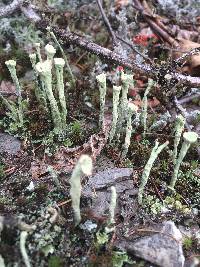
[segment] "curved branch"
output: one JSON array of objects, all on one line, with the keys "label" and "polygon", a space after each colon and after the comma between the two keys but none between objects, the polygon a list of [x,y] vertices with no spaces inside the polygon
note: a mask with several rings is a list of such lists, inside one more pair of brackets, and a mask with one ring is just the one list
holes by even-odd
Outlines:
[{"label": "curved branch", "polygon": [[2,6],[0,9],[0,18],[10,15],[21,7],[19,6],[25,1],[23,0],[14,0],[12,3],[6,6]]},{"label": "curved branch", "polygon": [[[85,50],[92,53],[109,62],[112,63],[126,67],[132,71],[136,71],[142,74],[146,74],[149,77],[157,79],[157,74],[159,73],[159,69],[156,69],[152,66],[148,64],[140,64],[139,62],[131,60],[131,59],[124,58],[123,56],[112,51],[88,40],[81,36],[75,33],[61,29],[59,29],[59,28],[55,26],[52,28],[56,36],[61,40],[63,44],[72,44],[84,49]],[[189,75],[184,75],[179,73],[173,72],[167,72],[167,70],[166,69],[166,74],[170,74],[172,78],[179,82],[190,85],[194,87],[196,87],[200,86],[200,77],[193,77]],[[42,23],[40,21],[39,26],[41,28]],[[163,79],[165,79],[165,74],[163,74]],[[42,30],[44,31],[44,26],[42,26],[43,28]]]}]

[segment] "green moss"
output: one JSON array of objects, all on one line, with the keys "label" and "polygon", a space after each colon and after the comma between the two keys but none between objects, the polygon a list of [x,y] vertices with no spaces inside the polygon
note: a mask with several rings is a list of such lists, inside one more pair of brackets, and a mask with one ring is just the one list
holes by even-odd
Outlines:
[{"label": "green moss", "polygon": [[63,265],[63,263],[60,257],[56,256],[51,256],[48,261],[48,267],[62,267]]},{"label": "green moss", "polygon": [[0,205],[5,205],[9,204],[9,199],[3,196],[1,197],[0,198]]},{"label": "green moss", "polygon": [[134,262],[130,261],[130,260],[126,252],[117,251],[113,251],[112,260],[112,266],[115,267],[120,267],[124,266],[124,263],[128,263],[130,264]]},{"label": "green moss", "polygon": [[191,249],[193,244],[193,241],[191,237],[187,236],[183,239],[183,247],[187,250]]}]

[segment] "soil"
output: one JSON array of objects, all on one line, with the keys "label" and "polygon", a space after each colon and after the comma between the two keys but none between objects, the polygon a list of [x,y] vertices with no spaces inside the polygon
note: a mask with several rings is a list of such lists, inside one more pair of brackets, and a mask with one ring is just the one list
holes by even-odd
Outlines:
[{"label": "soil", "polygon": [[[148,132],[143,139],[143,128],[135,122],[128,154],[123,158],[122,153],[125,134],[123,130],[119,140],[115,139],[111,145],[108,140],[112,118],[112,85],[120,85],[121,70],[103,62],[76,47],[64,47],[68,54],[76,80],[76,88],[70,87],[68,74],[64,74],[67,102],[67,134],[63,137],[52,135],[53,126],[50,115],[38,101],[34,93],[35,84],[34,75],[27,60],[18,63],[20,82],[23,86],[23,97],[28,103],[25,126],[13,131],[2,100],[0,110],[0,236],[0,256],[5,260],[5,266],[27,266],[22,255],[20,241],[22,232],[27,232],[26,249],[31,266],[46,267],[77,266],[94,267],[147,266],[157,266],[125,248],[141,238],[161,232],[162,224],[172,220],[183,235],[182,245],[185,258],[185,266],[192,266],[193,257],[199,259],[200,247],[200,166],[198,150],[198,143],[191,147],[182,164],[175,192],[169,192],[168,188],[173,172],[172,154],[174,142],[174,121],[178,110],[171,106],[171,117],[163,126]],[[69,6],[75,8],[71,11],[53,13],[52,21],[62,28],[67,23],[74,31],[83,33],[107,48],[113,47],[104,26],[97,6],[89,1],[70,1]],[[70,193],[70,176],[81,154],[89,154],[93,160],[93,171],[91,176],[82,176],[81,210],[82,222],[75,228]],[[130,13],[133,7],[125,5],[125,1],[116,1],[115,5],[109,4],[105,6],[114,29],[124,26],[121,13],[126,11],[127,23],[138,35],[144,28],[144,20],[132,27]],[[159,155],[152,168],[148,182],[145,188],[142,206],[138,204],[138,190],[144,168],[157,139],[161,144],[168,140],[170,145]],[[151,91],[148,97],[148,128],[169,109],[165,101],[159,101],[162,97]],[[105,124],[103,129],[99,128],[99,95],[95,75],[106,71],[108,81],[105,112]],[[130,88],[129,96],[140,110],[148,77],[134,73],[135,85]],[[1,72],[0,93],[7,99],[16,103],[17,97],[13,90],[12,81],[8,82],[8,72]],[[114,222],[109,224],[110,214],[111,186],[116,187],[117,195]],[[145,47],[140,47],[143,53],[146,48],[152,60],[161,51],[158,43],[152,43]],[[183,104],[186,112],[199,111],[199,98],[191,102]],[[195,119],[191,116],[188,122],[199,135],[200,126],[199,118]],[[4,39],[0,44],[4,56],[0,60],[0,68],[9,57],[3,50],[5,44]],[[13,50],[10,55],[16,50],[17,42],[10,36],[8,40]],[[27,48],[18,47],[20,52],[28,55]],[[180,98],[187,96],[186,92],[182,90]],[[47,35],[43,43],[51,41]],[[133,57],[132,53],[127,47],[127,53]],[[160,56],[158,64],[163,61]],[[58,51],[56,57],[60,56]],[[155,90],[160,88],[155,86]]]}]

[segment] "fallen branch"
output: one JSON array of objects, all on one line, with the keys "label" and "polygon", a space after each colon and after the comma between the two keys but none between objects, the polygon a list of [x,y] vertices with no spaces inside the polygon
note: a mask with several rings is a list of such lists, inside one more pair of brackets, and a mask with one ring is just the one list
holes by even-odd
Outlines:
[{"label": "fallen branch", "polygon": [[[63,44],[71,44],[80,47],[86,51],[96,55],[102,59],[110,63],[120,65],[138,73],[145,74],[150,77],[156,80],[159,73],[163,73],[163,80],[169,81],[165,77],[166,73],[170,75],[173,81],[174,85],[178,82],[195,87],[200,86],[200,78],[182,74],[170,71],[167,68],[164,72],[161,65],[160,69],[148,64],[141,64],[138,62],[125,58],[121,55],[88,40],[81,36],[75,33],[61,29],[55,26],[52,29],[54,33],[60,40]],[[37,23],[39,29],[46,32],[46,26],[49,24],[45,21]]]},{"label": "fallen branch", "polygon": [[37,22],[40,21],[41,18],[40,17],[35,11],[34,8],[35,8],[34,6],[30,4],[26,5],[25,4],[20,7],[20,8],[22,12],[27,18],[33,22]]},{"label": "fallen branch", "polygon": [[[149,75],[153,75],[153,71],[149,65],[145,64],[140,64],[130,59],[125,58],[121,55],[110,50],[90,41],[79,35],[75,33],[61,29],[55,26],[51,28],[58,39],[59,38],[62,43],[65,44],[71,44],[79,47],[83,49],[88,52],[92,53],[96,55],[102,59],[115,64],[124,66],[133,71],[136,71],[140,73],[145,73]],[[41,21],[38,25],[38,26],[42,31],[47,30],[42,25]]]},{"label": "fallen branch", "polygon": [[39,15],[34,11],[34,6],[28,3],[25,3],[25,0],[14,0],[10,5],[2,6],[0,9],[0,18],[2,18],[10,15],[15,12],[19,10],[21,10],[21,11],[29,20],[33,22],[37,22],[41,19]]},{"label": "fallen branch", "polygon": [[14,0],[11,4],[4,6],[3,5],[0,9],[0,18],[10,15],[17,10],[20,9],[20,5],[25,1],[23,0]]}]

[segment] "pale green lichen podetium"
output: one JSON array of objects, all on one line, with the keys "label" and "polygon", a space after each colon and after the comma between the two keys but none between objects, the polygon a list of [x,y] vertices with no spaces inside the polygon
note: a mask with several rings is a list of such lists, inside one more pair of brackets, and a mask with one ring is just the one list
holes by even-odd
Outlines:
[{"label": "pale green lichen podetium", "polygon": [[184,140],[175,165],[173,175],[170,184],[169,189],[173,191],[178,177],[178,173],[180,168],[180,166],[187,152],[191,145],[192,144],[196,142],[198,138],[198,134],[194,132],[186,132],[183,134],[183,138]]},{"label": "pale green lichen podetium", "polygon": [[112,119],[111,132],[110,130],[109,142],[111,143],[114,137],[116,132],[116,128],[118,117],[118,112],[119,112],[118,108],[119,102],[119,97],[121,89],[121,86],[113,86],[113,106]]},{"label": "pale green lichen podetium", "polygon": [[31,53],[33,54],[29,54],[29,56],[32,66],[33,69],[36,77],[35,76],[36,81],[35,92],[36,97],[39,103],[43,104],[46,109],[47,109],[47,103],[45,95],[44,86],[43,82],[41,85],[42,89],[40,87],[38,79],[39,74],[37,73],[36,68],[37,61],[37,57],[36,53]]},{"label": "pale green lichen podetium", "polygon": [[63,58],[55,58],[54,61],[55,68],[56,70],[57,86],[57,90],[59,95],[59,99],[61,108],[61,114],[62,118],[63,128],[64,130],[66,127],[66,120],[67,112],[66,103],[64,87],[63,69],[65,64],[65,62]]},{"label": "pale green lichen podetium", "polygon": [[53,94],[52,83],[52,77],[51,68],[52,68],[51,64],[49,60],[47,60],[43,62],[38,62],[36,65],[36,70],[39,74],[41,78],[45,85],[46,94],[48,98],[50,104],[51,112],[52,117],[54,126],[55,133],[63,133],[62,122],[60,114],[56,100]]},{"label": "pale green lichen podetium", "polygon": [[40,45],[41,47],[40,43],[35,43],[34,46],[35,44],[36,51],[38,58],[39,62],[42,62],[42,59],[40,49]]},{"label": "pale green lichen podetium", "polygon": [[126,155],[127,155],[130,144],[131,137],[132,131],[132,117],[135,112],[136,115],[138,108],[135,104],[134,104],[130,102],[129,104],[128,102],[128,109],[127,120],[126,131],[125,142],[123,147],[122,158],[126,157]]},{"label": "pale green lichen podetium", "polygon": [[117,200],[117,196],[116,189],[114,186],[111,186],[111,196],[109,210],[109,219],[108,224],[114,224],[115,222],[115,212]]},{"label": "pale green lichen podetium", "polygon": [[131,74],[125,74],[122,70],[121,75],[122,89],[122,93],[120,101],[119,119],[118,120],[117,130],[119,133],[120,135],[121,128],[126,118],[127,111],[128,105],[128,91],[130,86],[134,84],[133,77],[133,75]]},{"label": "pale green lichen podetium", "polygon": [[31,53],[30,55],[29,53],[29,58],[31,62],[33,70],[35,70],[35,68],[37,61],[37,57],[36,53]]},{"label": "pale green lichen podetium", "polygon": [[173,154],[172,158],[174,166],[176,163],[177,155],[177,151],[178,147],[181,137],[182,133],[184,129],[185,123],[186,121],[184,117],[180,114],[181,115],[178,115],[176,119],[174,133],[175,131],[174,147]]},{"label": "pale green lichen podetium", "polygon": [[159,146],[159,142],[157,141],[156,140],[155,144],[154,148],[153,148],[149,159],[143,171],[141,181],[139,186],[138,197],[138,203],[141,204],[142,204],[143,195],[144,189],[147,183],[153,164],[160,153],[167,145],[168,147],[169,142],[167,141],[163,144]]},{"label": "pale green lichen podetium", "polygon": [[1,255],[0,253],[0,267],[6,267],[5,264],[4,259]]},{"label": "pale green lichen podetium", "polygon": [[51,63],[52,65],[54,54],[55,56],[56,50],[52,45],[47,44],[45,47],[45,51],[47,56],[47,61],[48,59]]},{"label": "pale green lichen podetium", "polygon": [[76,80],[71,69],[68,59],[62,47],[58,41],[55,35],[51,29],[52,28],[48,27],[46,29],[49,33],[53,39],[55,43],[56,43],[60,50],[64,60],[65,60],[66,65],[68,73],[69,73],[72,85],[74,88],[76,85]]},{"label": "pale green lichen podetium", "polygon": [[100,106],[99,123],[99,127],[104,128],[104,116],[105,104],[106,88],[107,90],[106,85],[106,74],[103,73],[97,76],[96,77],[97,81],[99,85],[100,99]]},{"label": "pale green lichen podetium", "polygon": [[72,206],[74,214],[74,222],[76,227],[80,222],[81,220],[80,206],[81,190],[81,177],[83,174],[87,175],[91,175],[92,173],[92,159],[87,155],[81,155],[72,173],[72,175],[70,179],[70,194],[72,202]]},{"label": "pale green lichen podetium", "polygon": [[150,90],[153,86],[154,85],[154,81],[152,79],[148,79],[148,84],[143,97],[142,102],[142,109],[140,117],[141,124],[143,128],[143,138],[147,137],[146,136],[147,124],[147,117],[148,101],[147,97]]},{"label": "pale green lichen podetium", "polygon": [[20,251],[21,253],[26,267],[31,267],[30,261],[28,255],[26,251],[26,249],[25,245],[28,234],[26,231],[22,231],[20,234]]},{"label": "pale green lichen podetium", "polygon": [[19,121],[21,125],[22,126],[24,122],[23,109],[22,100],[21,89],[18,78],[16,72],[16,61],[12,60],[9,60],[5,62],[5,63],[8,68],[11,75],[11,77],[13,81],[16,88],[18,103],[18,113]]}]

